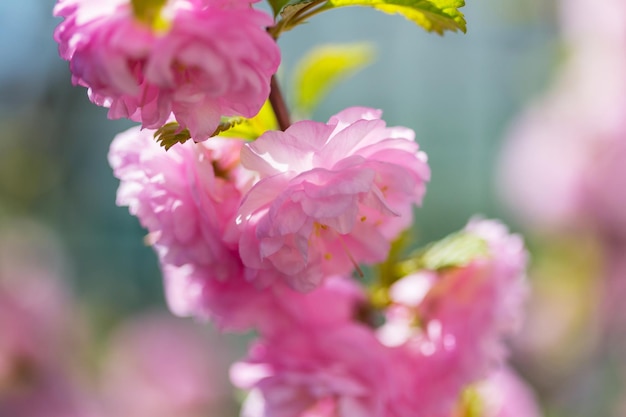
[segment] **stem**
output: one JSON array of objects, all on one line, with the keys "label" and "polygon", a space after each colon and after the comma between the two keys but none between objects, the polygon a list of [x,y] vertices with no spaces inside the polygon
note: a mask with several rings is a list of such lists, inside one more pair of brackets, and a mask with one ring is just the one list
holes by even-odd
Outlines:
[{"label": "stem", "polygon": [[301,10],[290,22],[290,26],[295,26],[301,24],[310,18],[322,12],[330,9],[326,4],[322,6],[314,8],[313,6],[319,6],[319,3],[312,3],[313,7],[306,7]]},{"label": "stem", "polygon": [[284,131],[291,125],[289,113],[275,75],[271,79],[271,90],[270,94],[269,99],[277,120],[280,130]]},{"label": "stem", "polygon": [[[302,7],[298,6],[291,6],[294,7],[298,7],[298,10],[293,14],[284,15],[284,8],[281,14],[281,19],[273,26],[268,28],[268,31],[273,38],[277,40],[282,32],[287,31],[300,24],[309,17],[328,9],[327,4],[320,7],[318,7],[328,0],[311,0],[310,2],[303,5]],[[306,14],[306,16],[302,16]]]}]

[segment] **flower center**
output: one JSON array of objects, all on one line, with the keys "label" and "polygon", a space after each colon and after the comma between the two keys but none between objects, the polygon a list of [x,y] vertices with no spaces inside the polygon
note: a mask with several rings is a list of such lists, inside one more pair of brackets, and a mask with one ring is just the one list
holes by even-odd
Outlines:
[{"label": "flower center", "polygon": [[149,26],[156,31],[164,31],[169,28],[170,22],[164,18],[161,12],[168,0],[131,0],[132,9],[136,18],[143,23]]}]

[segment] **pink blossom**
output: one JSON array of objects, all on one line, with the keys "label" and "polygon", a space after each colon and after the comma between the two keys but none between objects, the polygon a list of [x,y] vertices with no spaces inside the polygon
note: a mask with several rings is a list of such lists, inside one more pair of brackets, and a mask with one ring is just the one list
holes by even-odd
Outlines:
[{"label": "pink blossom", "polygon": [[540,411],[534,394],[529,386],[511,369],[507,367],[503,367],[489,375],[487,379],[476,386],[482,411],[479,417],[539,417],[542,415]]},{"label": "pink blossom", "polygon": [[[166,151],[157,145],[150,131],[133,128],[117,137],[112,144],[109,159],[116,176],[121,180],[117,201],[119,205],[128,205],[130,210],[150,232],[148,239],[159,255],[168,305],[175,314],[210,319],[223,329],[244,330],[255,328],[268,332],[272,329],[288,326],[294,318],[301,317],[313,322],[338,320],[342,317],[351,317],[353,305],[363,299],[363,294],[343,278],[329,277],[328,284],[305,298],[278,280],[275,285],[263,288],[245,279],[245,269],[237,250],[237,243],[240,238],[234,219],[244,191],[249,188],[255,176],[239,165],[238,153],[243,143],[239,140],[215,138],[199,144],[186,143]],[[331,306],[320,307],[329,300],[333,302]]]},{"label": "pink blossom", "polygon": [[626,4],[619,0],[607,0],[603,7],[598,8],[593,0],[560,1],[562,27],[570,52],[550,90],[534,102],[514,122],[505,144],[499,176],[502,194],[512,211],[532,227],[542,232],[599,228],[602,233],[609,231],[612,235],[626,234],[626,220],[621,209],[624,202],[623,193],[619,192],[626,182],[623,168],[626,127],[624,116],[626,108],[626,25],[623,18],[626,14]]},{"label": "pink blossom", "polygon": [[71,319],[74,313],[69,290],[64,284],[63,280],[66,269],[64,259],[58,243],[52,235],[40,226],[30,222],[13,219],[13,229],[2,228],[0,237],[0,405],[3,401],[1,392],[11,392],[13,383],[18,386],[30,383],[37,379],[39,374],[54,372],[70,359],[66,352],[73,347],[76,335],[71,328],[79,324]]},{"label": "pink blossom", "polygon": [[152,131],[133,128],[117,136],[112,144],[109,159],[115,174],[121,181],[117,197],[117,205],[127,205],[130,212],[138,217],[141,223],[150,232],[147,239],[157,251],[164,274],[167,299],[173,312],[180,315],[196,315],[206,317],[217,313],[220,304],[206,304],[208,298],[225,304],[219,289],[227,289],[239,294],[253,294],[257,290],[242,279],[243,269],[237,249],[238,232],[233,221],[244,190],[248,189],[254,176],[239,166],[239,151],[243,143],[239,140],[215,138],[199,144],[189,142],[166,151],[154,141]]},{"label": "pink blossom", "polygon": [[47,231],[34,223],[13,218],[10,229],[3,227],[0,233],[0,415],[15,417],[48,417],[53,416],[76,417],[100,417],[93,393],[76,378],[77,354],[83,346],[80,342],[81,317],[63,280],[67,271],[65,259],[56,239]]},{"label": "pink blossom", "polygon": [[[608,240],[626,241],[626,195],[623,191],[626,187],[626,121],[619,128],[615,129],[610,140],[596,147],[595,154],[586,161],[586,165],[581,172],[580,186],[581,192],[581,200],[579,205],[582,219],[586,220],[590,223]],[[626,105],[622,108],[626,112]]]},{"label": "pink blossom", "polygon": [[169,0],[151,24],[135,16],[129,0],[59,0],[53,14],[66,18],[54,32],[61,57],[69,61],[73,84],[88,87],[90,100],[98,105],[109,107],[109,118],[126,117],[142,123],[145,128],[159,128],[166,122],[172,113],[181,126],[190,130],[191,135],[196,141],[205,140],[214,132],[222,116],[237,116],[252,117],[259,111],[269,94],[270,79],[277,69],[280,59],[279,48],[264,29],[273,23],[269,15],[251,8],[249,1],[197,0]]},{"label": "pink blossom", "polygon": [[[623,75],[626,70],[626,54],[616,54],[611,50],[596,49],[580,51],[573,56],[561,72],[557,83],[547,95],[531,105],[513,124],[507,138],[500,163],[500,187],[502,195],[512,211],[530,226],[540,231],[576,229],[595,223],[594,216],[587,211],[590,205],[602,210],[602,203],[590,192],[590,188],[605,188],[600,193],[613,194],[618,206],[620,193],[614,193],[615,185],[624,177],[612,161],[619,159],[619,149],[626,133],[623,118],[625,106],[626,79]],[[597,178],[604,176],[608,170],[614,171],[606,178]],[[602,220],[602,214],[595,218]]]},{"label": "pink blossom", "polygon": [[503,361],[506,351],[503,341],[519,328],[522,303],[526,292],[524,277],[526,254],[520,237],[509,234],[503,225],[494,221],[474,220],[466,227],[465,231],[478,235],[488,243],[489,254],[475,259],[465,266],[439,271],[425,271],[402,278],[392,288],[390,294],[394,303],[387,312],[387,322],[379,330],[379,338],[391,348],[396,375],[405,389],[396,391],[397,398],[392,402],[399,415],[410,415],[411,410],[420,410],[413,415],[433,416],[446,415],[454,405],[463,387],[484,377]]},{"label": "pink blossom", "polygon": [[200,267],[190,264],[179,267],[168,265],[162,265],[167,300],[171,310],[176,314],[186,316],[191,315],[210,320],[221,329],[233,331],[245,331],[253,328],[264,334],[269,335],[291,328],[295,325],[320,326],[329,323],[341,323],[351,321],[358,306],[364,299],[363,293],[352,280],[338,277],[328,277],[323,285],[308,293],[304,294],[296,291],[279,281],[273,285],[261,288],[245,280],[242,274],[234,274],[223,280],[214,279],[210,267]]},{"label": "pink blossom", "polygon": [[375,263],[385,259],[391,241],[411,223],[413,205],[421,202],[430,173],[425,154],[419,151],[412,130],[400,127],[388,128],[380,117],[381,111],[364,108],[350,108],[332,117],[327,124],[310,121],[297,122],[284,132],[270,131],[242,149],[242,165],[260,174],[260,181],[250,190],[240,207],[238,221],[243,229],[239,249],[244,264],[251,270],[250,278],[265,283],[278,275],[299,291],[308,291],[320,284],[323,276],[349,273],[357,263]]},{"label": "pink blossom", "polygon": [[242,417],[349,417],[392,416],[385,413],[387,391],[394,389],[388,377],[388,366],[385,348],[376,339],[372,330],[356,324],[345,324],[326,328],[295,328],[271,339],[258,342],[251,349],[248,360],[234,365],[231,371],[231,378],[236,385],[242,388],[254,388],[243,407]]},{"label": "pink blossom", "polygon": [[[393,303],[387,314],[387,322],[378,330],[359,324],[354,314],[351,320],[328,320],[314,324],[303,315],[292,319],[292,324],[261,335],[262,339],[253,346],[246,361],[235,365],[231,372],[231,378],[238,387],[253,389],[243,409],[243,417],[362,417],[449,417],[457,405],[463,388],[485,377],[501,363],[505,352],[503,341],[517,326],[525,287],[523,279],[525,254],[520,237],[510,235],[501,223],[475,220],[466,227],[466,231],[477,235],[486,241],[490,253],[478,257],[464,266],[443,272],[425,271],[398,281],[390,292]],[[405,338],[396,337],[391,344],[389,327],[397,326],[398,322],[409,329],[400,332]],[[322,288],[300,296],[305,299]],[[338,302],[347,306],[350,298]]]}]

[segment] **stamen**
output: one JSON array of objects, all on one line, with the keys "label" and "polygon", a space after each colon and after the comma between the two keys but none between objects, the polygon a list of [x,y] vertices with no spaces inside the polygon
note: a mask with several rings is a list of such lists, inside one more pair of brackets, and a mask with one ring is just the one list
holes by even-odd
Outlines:
[{"label": "stamen", "polygon": [[354,259],[348,248],[343,240],[342,235],[338,233],[337,234],[339,242],[350,260],[355,268],[360,278],[364,278],[364,273]]}]

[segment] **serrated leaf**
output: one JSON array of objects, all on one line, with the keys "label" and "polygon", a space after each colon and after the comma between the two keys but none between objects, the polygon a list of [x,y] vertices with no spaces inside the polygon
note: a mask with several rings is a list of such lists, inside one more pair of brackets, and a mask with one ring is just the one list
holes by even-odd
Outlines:
[{"label": "serrated leaf", "polygon": [[275,2],[272,6],[274,10],[275,18],[280,14],[280,19],[275,26],[269,28],[268,31],[276,40],[282,32],[287,31],[304,22],[309,17],[318,11],[322,11],[325,9],[322,5],[326,4],[326,0],[271,0]]},{"label": "serrated leaf", "polygon": [[422,27],[429,32],[435,32],[441,35],[446,31],[459,31],[466,32],[466,22],[463,15],[458,9],[465,5],[465,0],[328,0],[327,4],[324,8],[332,8],[350,6],[360,6],[371,7],[377,10],[390,14],[399,14]]},{"label": "serrated leaf", "polygon": [[178,143],[183,143],[192,138],[188,129],[184,129],[176,122],[169,122],[154,132],[154,137],[158,144],[168,150],[173,146]]},{"label": "serrated leaf", "polygon": [[277,121],[269,101],[267,100],[257,115],[250,119],[238,118],[237,123],[232,124],[230,127],[219,132],[218,136],[226,137],[239,138],[253,140],[257,138],[267,131],[277,129]]},{"label": "serrated leaf", "polygon": [[268,0],[269,3],[272,9],[275,18],[276,17],[280,14],[280,13],[283,8],[289,3],[289,0]]},{"label": "serrated leaf", "polygon": [[448,236],[441,240],[433,243],[419,251],[408,260],[399,265],[399,270],[400,274],[405,275],[422,269],[426,269],[436,271],[448,268],[465,266],[474,260],[480,257],[484,257],[489,255],[489,247],[487,242],[482,238],[471,233],[462,231]]},{"label": "serrated leaf", "polygon": [[350,44],[332,44],[316,47],[301,59],[294,71],[293,84],[295,112],[302,116],[308,116],[328,93],[339,82],[349,77],[372,62],[375,54],[375,49],[373,45],[368,43],[352,43]]},{"label": "serrated leaf", "polygon": [[[269,105],[267,103],[262,110],[255,118],[249,119],[241,117],[222,117],[221,121],[210,137],[219,136],[247,139],[255,139],[267,130],[275,128],[276,123],[271,108],[265,108]],[[192,139],[189,130],[180,126],[177,122],[169,122],[154,132],[154,137],[158,144],[168,150],[173,146],[177,144],[182,144],[191,139]],[[271,114],[267,114],[268,110]]]},{"label": "serrated leaf", "polygon": [[314,3],[321,3],[316,0],[292,0],[284,3],[284,4],[280,12],[281,19],[285,21],[290,21],[291,19],[305,8],[310,7]]}]

